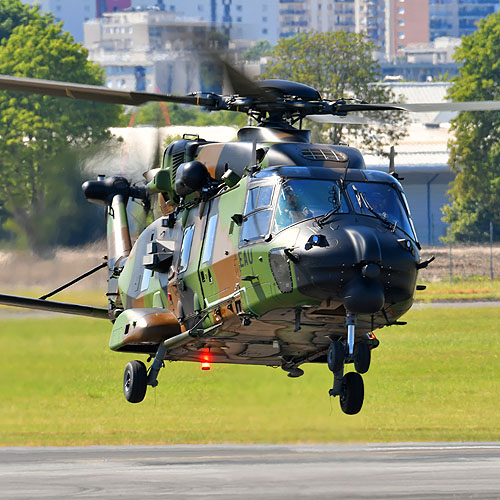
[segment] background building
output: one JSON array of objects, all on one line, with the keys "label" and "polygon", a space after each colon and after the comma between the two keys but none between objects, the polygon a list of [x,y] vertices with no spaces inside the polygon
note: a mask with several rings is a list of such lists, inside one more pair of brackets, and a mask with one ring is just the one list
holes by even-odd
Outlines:
[{"label": "background building", "polygon": [[456,38],[440,37],[429,43],[420,43],[408,44],[405,48],[401,50],[401,54],[393,61],[380,63],[382,73],[386,79],[398,79],[402,80],[420,82],[432,80],[441,80],[450,78],[456,76],[458,69],[457,65],[453,59],[453,55],[457,46],[460,44],[460,39]]},{"label": "background building", "polygon": [[67,0],[23,0],[27,3],[39,3],[43,10],[52,11],[58,20],[63,20],[65,29],[71,32],[77,41],[83,41],[83,23],[96,17],[100,17],[106,12],[115,12],[127,9],[140,9],[153,8],[161,11],[172,12],[189,20],[215,24],[218,29],[236,41],[243,41],[247,44],[265,38],[272,44],[276,44],[279,38],[313,30],[320,31],[331,31],[364,32],[379,49],[375,56],[383,62],[393,62],[406,57],[405,50],[409,45],[429,43],[441,37],[451,37],[458,38],[473,32],[481,19],[499,10],[500,0],[80,0],[71,2]]},{"label": "background building", "polygon": [[105,68],[107,72],[107,86],[111,88],[155,92],[184,94],[200,90],[217,92],[221,90],[220,71],[214,71],[211,62],[200,60],[198,56],[202,49],[207,47],[212,33],[208,24],[201,22],[186,22],[174,12],[155,10],[129,10],[120,12],[104,13],[102,17],[85,23],[85,46],[88,50],[90,58]]},{"label": "background building", "polygon": [[[449,112],[431,112],[427,113],[415,113],[411,115],[413,121],[410,126],[408,135],[396,148],[395,164],[397,173],[403,178],[401,182],[405,191],[411,211],[413,220],[420,242],[426,245],[441,245],[440,237],[446,236],[448,226],[442,219],[442,207],[449,202],[447,193],[456,175],[448,168],[449,154],[447,144],[449,137],[449,121],[457,114]],[[422,83],[418,82],[387,83],[396,94],[404,96],[407,102],[445,102],[449,83],[443,82]],[[388,159],[379,156],[364,155],[367,168],[388,171]]]},{"label": "background building", "polygon": [[391,61],[395,59],[407,45],[414,43],[424,43],[429,42],[429,6],[427,2],[420,0],[279,0],[279,37],[288,37],[298,33],[314,30],[323,32],[341,30],[354,33],[365,33],[378,49],[377,58]]},{"label": "background building", "polygon": [[388,29],[386,21],[387,13],[387,0],[355,0],[356,24],[355,32],[360,33],[365,33],[369,39],[374,43],[377,48],[377,58],[381,58],[385,52],[386,38],[386,34]]},{"label": "background building", "polygon": [[131,0],[96,0],[96,17],[101,17],[103,13],[108,12],[114,12],[126,9],[131,7]]},{"label": "background building", "polygon": [[341,30],[354,33],[356,30],[356,5],[354,0],[279,0],[278,23],[278,34],[279,38],[285,38],[300,33],[311,31],[311,30],[323,32]]},{"label": "background building", "polygon": [[429,17],[430,37],[431,41],[438,37],[460,37],[470,34],[475,31],[480,20],[488,15],[498,11],[500,7],[500,0],[428,0],[429,4]]},{"label": "background building", "polygon": [[424,44],[430,42],[429,33],[429,4],[420,0],[386,0],[386,26],[385,53],[387,61],[395,61],[397,57],[401,57],[408,46],[414,44]]},{"label": "background building", "polygon": [[63,21],[65,30],[70,32],[77,42],[83,42],[83,23],[96,17],[96,0],[80,0],[76,1],[60,0],[23,0],[24,3],[31,4],[39,4],[42,10],[52,12],[58,21]]},{"label": "background building", "polygon": [[144,0],[132,0],[132,8],[143,8],[154,6],[166,11],[180,13],[189,18],[208,23],[215,23],[222,32],[237,40],[251,40],[268,39],[272,45],[278,41],[278,7],[280,0]]}]

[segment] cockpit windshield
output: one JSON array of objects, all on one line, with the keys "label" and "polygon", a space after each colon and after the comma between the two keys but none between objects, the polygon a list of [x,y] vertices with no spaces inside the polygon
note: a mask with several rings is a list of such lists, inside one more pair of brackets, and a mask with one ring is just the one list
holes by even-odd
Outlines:
[{"label": "cockpit windshield", "polygon": [[[348,213],[354,208],[355,213],[379,218],[394,230],[400,229],[416,240],[415,233],[407,205],[403,197],[394,186],[388,183],[359,181],[344,183],[344,189],[340,189],[340,183],[332,180],[314,179],[289,179],[284,181],[279,192],[272,231],[277,232],[293,224],[309,218],[320,217],[319,221],[326,218],[335,213]],[[350,199],[351,209],[346,198]]]},{"label": "cockpit windshield", "polygon": [[344,213],[349,212],[348,206],[339,186],[336,182],[328,180],[310,179],[291,179],[283,182],[279,195],[275,216],[273,231],[276,232],[302,220],[335,212]]},{"label": "cockpit windshield", "polygon": [[401,198],[395,188],[391,184],[368,182],[353,182],[348,184],[347,191],[352,204],[356,212],[360,214],[377,217],[383,220],[395,229],[400,228],[413,238],[416,238],[411,220]]}]

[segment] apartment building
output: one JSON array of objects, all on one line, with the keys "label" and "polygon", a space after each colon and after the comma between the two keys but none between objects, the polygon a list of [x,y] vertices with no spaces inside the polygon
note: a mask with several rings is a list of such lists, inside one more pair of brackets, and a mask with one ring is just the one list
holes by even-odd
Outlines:
[{"label": "apartment building", "polygon": [[85,46],[88,50],[90,59],[98,63],[106,69],[107,75],[106,85],[111,88],[143,91],[185,94],[197,90],[219,90],[202,86],[201,72],[210,73],[209,69],[203,67],[205,63],[197,58],[200,49],[206,47],[209,34],[206,23],[198,22],[185,23],[173,12],[154,10],[141,10],[106,13],[100,18],[86,22],[84,26],[85,38]]},{"label": "apartment building", "polygon": [[481,19],[499,10],[500,6],[500,0],[428,0],[429,6],[429,18],[430,40],[433,40],[439,37],[460,37],[470,34],[476,30]]},{"label": "apartment building", "polygon": [[181,14],[188,19],[192,19],[217,25],[218,29],[236,40],[251,40],[268,39],[272,45],[278,41],[278,10],[279,0],[132,0],[132,7],[139,8],[155,6],[162,10]]},{"label": "apartment building", "polygon": [[386,0],[386,22],[387,30],[385,36],[385,52],[387,61],[393,61],[404,54],[405,49],[410,45],[419,44],[426,44],[430,42],[429,27],[429,6],[428,2],[417,0]]},{"label": "apartment building", "polygon": [[343,30],[348,32],[365,33],[368,39],[372,41],[378,49],[376,56],[382,59],[391,60],[395,59],[408,44],[429,42],[429,11],[427,2],[420,0],[279,0],[279,37],[288,37],[298,33],[312,31],[330,31]]}]

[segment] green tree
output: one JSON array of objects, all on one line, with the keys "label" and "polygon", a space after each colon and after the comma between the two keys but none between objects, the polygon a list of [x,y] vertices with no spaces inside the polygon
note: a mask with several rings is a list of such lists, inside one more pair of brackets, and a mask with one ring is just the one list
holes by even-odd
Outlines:
[{"label": "green tree", "polygon": [[[339,31],[326,33],[314,32],[304,33],[280,40],[270,53],[268,63],[262,78],[276,78],[293,80],[315,87],[325,99],[355,98],[374,103],[396,102],[397,98],[387,86],[374,84],[381,77],[379,67],[372,55],[376,47],[361,34],[354,34]],[[369,151],[378,154],[385,154],[382,150],[383,146],[395,144],[406,135],[407,118],[403,113],[389,112],[372,112],[365,115],[373,121],[371,125],[355,126],[343,124],[322,126],[319,130],[328,132],[328,141],[334,143],[349,140]]]},{"label": "green tree", "polygon": [[268,55],[271,51],[272,47],[269,41],[265,39],[261,39],[256,42],[253,46],[246,50],[243,54],[243,60],[248,61],[259,61],[261,57]]},{"label": "green tree", "polygon": [[49,23],[51,18],[50,14],[43,14],[40,12],[38,7],[33,7],[29,5],[25,4],[18,0],[0,0],[0,41],[9,37],[16,26],[29,24],[33,20],[45,17]]},{"label": "green tree", "polygon": [[[450,224],[450,235],[453,240],[462,241],[484,241],[488,238],[490,221],[494,223],[494,232],[496,239],[500,239],[500,114],[497,110],[489,112],[461,112],[452,123],[453,138],[449,143],[450,154],[449,166],[457,175],[450,191],[450,203],[444,209],[444,220]],[[486,100],[500,100],[500,89],[498,85],[500,78],[500,13],[489,15],[481,22],[477,31],[470,35],[462,38],[462,42],[455,52],[455,60],[459,65],[458,75],[454,77],[448,95],[453,101]]]},{"label": "green tree", "polygon": [[[67,186],[65,176],[54,171],[61,166],[57,159],[64,157],[71,147],[83,148],[109,137],[107,127],[117,123],[121,112],[120,106],[9,92],[0,92],[0,198],[11,219],[9,227],[26,236],[26,240],[32,248],[41,251],[58,242],[55,232],[48,229],[63,225],[64,218],[73,212],[75,191]],[[37,8],[21,8],[21,2],[14,0],[0,0],[3,27],[19,22],[2,41],[0,45],[0,74],[58,80],[100,85],[104,84],[104,74],[102,69],[88,60],[87,51],[55,23],[53,17],[41,14]],[[47,202],[56,192],[59,199],[58,205],[65,208],[59,213],[46,213]],[[14,12],[9,22],[8,9]],[[18,15],[20,8],[23,15]]]}]

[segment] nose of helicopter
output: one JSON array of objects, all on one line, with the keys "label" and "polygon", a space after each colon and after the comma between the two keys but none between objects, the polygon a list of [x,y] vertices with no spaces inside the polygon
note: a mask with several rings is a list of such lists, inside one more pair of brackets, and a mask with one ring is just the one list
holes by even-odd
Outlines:
[{"label": "nose of helicopter", "polygon": [[384,308],[386,303],[392,304],[410,299],[414,292],[417,272],[418,250],[413,242],[398,235],[387,227],[370,222],[364,225],[357,224],[322,227],[320,231],[312,225],[302,229],[293,253],[298,257],[295,267],[298,289],[304,294],[322,299],[331,299],[343,303],[347,311],[358,314],[375,314]]},{"label": "nose of helicopter", "polygon": [[374,314],[378,312],[383,308],[385,301],[385,295],[381,283],[375,279],[360,278],[350,281],[346,286],[344,291],[343,302],[347,311],[359,314]]},{"label": "nose of helicopter", "polygon": [[346,245],[351,245],[353,250],[354,260],[351,264],[358,264],[357,268],[344,287],[343,298],[344,305],[347,311],[360,314],[374,314],[380,311],[383,307],[385,300],[383,288],[379,279],[381,272],[380,265],[382,261],[382,247],[379,236],[372,229],[364,226],[360,226],[355,228],[346,228],[344,231],[347,238]]}]

